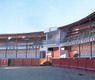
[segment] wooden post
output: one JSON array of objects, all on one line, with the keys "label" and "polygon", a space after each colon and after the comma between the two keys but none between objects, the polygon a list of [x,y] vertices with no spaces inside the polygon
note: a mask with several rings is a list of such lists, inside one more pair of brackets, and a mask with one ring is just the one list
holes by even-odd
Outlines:
[{"label": "wooden post", "polygon": [[37,57],[37,44],[36,46],[36,59]]},{"label": "wooden post", "polygon": [[[48,61],[48,54],[47,56],[48,52],[48,46],[46,46],[46,56],[45,57]],[[48,45],[48,33],[46,33],[46,45]]]},{"label": "wooden post", "polygon": [[[90,42],[90,54],[90,58],[92,58],[92,42]],[[91,21],[90,23],[91,19],[89,19],[90,25],[90,29],[88,30],[90,30],[89,34],[90,32],[89,36],[92,34],[91,33],[91,28],[92,30]],[[90,37],[89,37],[89,41],[90,41]]]},{"label": "wooden post", "polygon": [[68,53],[69,57],[70,58],[71,46],[67,47],[69,48],[69,55]]},{"label": "wooden post", "polygon": [[90,42],[90,56],[92,59],[92,42]]},{"label": "wooden post", "polygon": [[[80,43],[79,45],[79,58],[81,54],[80,51]],[[79,25],[79,39],[80,37],[80,23]]]},{"label": "wooden post", "polygon": [[5,54],[5,58],[7,58],[7,54],[8,46],[8,42],[7,40],[6,49]]},{"label": "wooden post", "polygon": [[17,35],[16,37],[16,59],[17,57],[18,48],[18,44]]},{"label": "wooden post", "polygon": [[35,54],[35,58],[37,58],[37,46],[35,44],[34,48]]},{"label": "wooden post", "polygon": [[80,43],[79,46],[79,58],[81,54],[80,53]]},{"label": "wooden post", "polygon": [[26,41],[26,43],[26,59],[27,57],[27,52],[28,46]]}]

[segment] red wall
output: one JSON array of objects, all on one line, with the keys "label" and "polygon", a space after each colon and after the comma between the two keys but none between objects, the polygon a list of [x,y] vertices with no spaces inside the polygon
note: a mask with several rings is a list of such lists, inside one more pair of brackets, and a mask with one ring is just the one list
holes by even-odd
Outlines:
[{"label": "red wall", "polygon": [[53,48],[53,58],[58,58],[59,56],[59,48]]},{"label": "red wall", "polygon": [[95,72],[95,58],[90,59],[88,58],[78,58],[74,59],[70,58],[70,59],[65,58],[63,59],[53,59],[52,63],[54,67],[55,66],[62,66],[60,67],[64,66],[62,67],[66,66],[69,67],[80,68],[85,69],[94,70]]},{"label": "red wall", "polygon": [[33,59],[29,58],[31,59],[0,59],[0,66],[9,66],[7,65],[12,66],[24,66],[37,65],[43,64],[46,60],[45,58],[33,58],[35,59],[31,58]]},{"label": "red wall", "polygon": [[8,66],[8,59],[0,59],[0,65],[4,66]]}]

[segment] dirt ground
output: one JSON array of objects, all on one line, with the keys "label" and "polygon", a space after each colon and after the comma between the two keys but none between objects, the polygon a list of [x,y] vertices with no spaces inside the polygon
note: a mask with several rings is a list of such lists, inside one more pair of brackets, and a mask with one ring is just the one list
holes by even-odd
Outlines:
[{"label": "dirt ground", "polygon": [[61,68],[57,68],[49,66],[40,66],[38,67],[0,67],[0,80],[95,80],[95,74],[90,73],[86,72],[84,72],[77,70],[67,69]]}]

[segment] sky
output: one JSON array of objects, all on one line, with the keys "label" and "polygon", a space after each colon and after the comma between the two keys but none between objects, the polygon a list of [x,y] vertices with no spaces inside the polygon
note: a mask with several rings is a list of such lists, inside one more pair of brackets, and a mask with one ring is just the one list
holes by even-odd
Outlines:
[{"label": "sky", "polygon": [[81,19],[85,17],[95,11],[95,0],[0,0],[0,34],[11,33],[27,33],[31,32],[44,31],[51,27],[58,27],[66,25],[72,23]]}]

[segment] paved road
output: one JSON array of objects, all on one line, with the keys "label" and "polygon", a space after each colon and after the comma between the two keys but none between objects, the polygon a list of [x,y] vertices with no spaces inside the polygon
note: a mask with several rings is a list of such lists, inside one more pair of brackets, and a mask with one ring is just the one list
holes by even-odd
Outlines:
[{"label": "paved road", "polygon": [[87,73],[88,72],[83,72],[75,70],[68,69],[58,68],[51,67],[45,66],[42,66],[38,67],[2,67],[4,68],[0,67],[0,80],[95,80],[95,74]]}]

